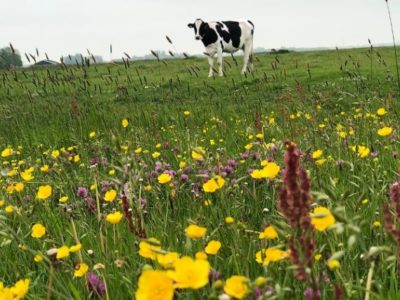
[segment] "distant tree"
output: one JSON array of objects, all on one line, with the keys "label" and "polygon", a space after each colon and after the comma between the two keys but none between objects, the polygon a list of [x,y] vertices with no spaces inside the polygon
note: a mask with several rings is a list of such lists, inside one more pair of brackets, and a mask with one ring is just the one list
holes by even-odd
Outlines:
[{"label": "distant tree", "polygon": [[9,47],[5,47],[5,48],[0,49],[0,69],[9,68],[13,66],[18,67],[22,66],[22,62],[21,57],[18,51],[14,50]]}]

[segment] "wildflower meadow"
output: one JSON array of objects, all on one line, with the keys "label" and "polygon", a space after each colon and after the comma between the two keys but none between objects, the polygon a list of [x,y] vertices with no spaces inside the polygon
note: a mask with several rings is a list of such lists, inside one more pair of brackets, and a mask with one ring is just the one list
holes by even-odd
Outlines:
[{"label": "wildflower meadow", "polygon": [[399,83],[394,48],[374,48],[370,48],[254,55],[254,72],[241,76],[239,57],[226,57],[224,77],[206,78],[208,65],[204,58],[138,61],[124,57],[123,63],[62,65],[53,67],[36,67],[0,71],[0,299],[280,299],[400,299],[400,198]]}]

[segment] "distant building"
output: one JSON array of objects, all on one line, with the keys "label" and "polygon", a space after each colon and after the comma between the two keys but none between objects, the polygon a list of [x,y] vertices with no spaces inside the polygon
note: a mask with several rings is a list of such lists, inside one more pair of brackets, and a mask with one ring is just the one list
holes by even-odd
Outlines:
[{"label": "distant building", "polygon": [[57,65],[61,64],[59,63],[58,62],[46,59],[44,60],[42,60],[34,64],[34,66],[47,66]]}]

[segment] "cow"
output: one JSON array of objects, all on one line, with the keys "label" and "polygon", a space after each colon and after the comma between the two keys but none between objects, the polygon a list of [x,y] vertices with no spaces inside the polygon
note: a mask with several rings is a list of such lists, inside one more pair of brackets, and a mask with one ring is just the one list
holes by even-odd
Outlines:
[{"label": "cow", "polygon": [[218,74],[219,76],[223,76],[223,69],[222,65],[223,61],[223,52],[229,53],[233,53],[241,49],[244,51],[244,63],[241,73],[245,74],[247,71],[249,61],[252,68],[253,41],[254,29],[254,24],[250,21],[227,21],[205,22],[201,19],[196,19],[193,23],[189,23],[188,27],[194,29],[196,40],[201,40],[205,47],[205,53],[208,57],[209,67],[209,77],[214,76],[214,57],[216,53],[219,67]]}]

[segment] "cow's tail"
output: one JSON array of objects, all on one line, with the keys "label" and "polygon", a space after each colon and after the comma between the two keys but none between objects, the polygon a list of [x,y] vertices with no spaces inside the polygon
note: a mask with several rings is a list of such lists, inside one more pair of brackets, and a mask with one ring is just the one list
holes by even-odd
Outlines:
[{"label": "cow's tail", "polygon": [[252,26],[251,34],[253,35],[254,33],[254,29],[255,27],[252,21],[248,20],[247,22]]}]

